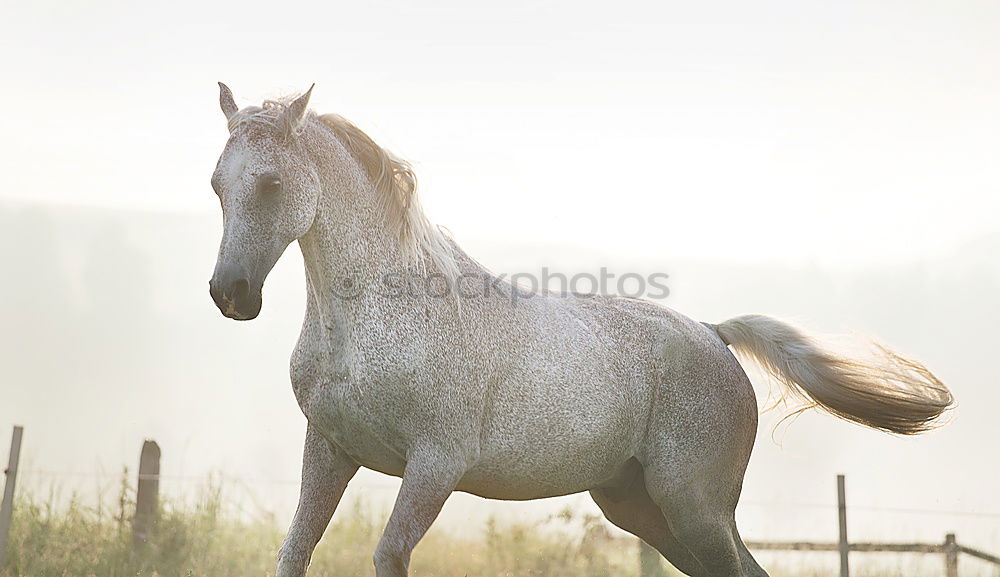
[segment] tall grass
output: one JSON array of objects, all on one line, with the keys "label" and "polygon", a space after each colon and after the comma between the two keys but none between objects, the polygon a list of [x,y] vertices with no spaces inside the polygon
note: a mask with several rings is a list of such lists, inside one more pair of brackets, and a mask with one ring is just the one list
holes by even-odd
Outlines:
[{"label": "tall grass", "polygon": [[[61,505],[52,493],[42,501],[30,495],[21,497],[16,504],[8,551],[8,565],[0,577],[262,577],[273,575],[276,555],[285,531],[269,517],[253,519],[228,507],[219,483],[209,480],[192,502],[184,504],[162,502],[158,520],[149,542],[134,547],[131,526],[134,509],[134,490],[124,476],[113,505],[86,506],[76,497]],[[612,535],[599,517],[566,511],[536,523],[499,524],[493,520],[460,536],[434,527],[415,549],[411,564],[411,577],[639,577],[637,540]],[[362,500],[344,503],[315,552],[309,577],[373,577],[372,555],[388,513],[375,511]],[[940,558],[913,558],[893,569],[851,571],[861,576],[895,577],[940,574]],[[825,568],[816,565],[770,559],[769,568],[772,577],[826,577],[836,573],[832,563]],[[666,567],[665,576],[681,575]],[[985,575],[994,573],[976,571],[967,574]]]},{"label": "tall grass", "polygon": [[[65,506],[55,507],[51,497],[42,502],[33,497],[24,497],[17,503],[8,547],[8,566],[1,577],[265,577],[273,574],[275,557],[285,529],[268,520],[248,520],[225,507],[222,492],[216,484],[207,485],[195,502],[181,507],[164,502],[152,538],[140,546],[132,546],[131,518],[134,507],[131,488],[123,481],[118,501],[112,507],[87,507],[74,497]],[[539,523],[502,525],[490,520],[484,530],[460,536],[433,528],[414,552],[410,573],[415,577],[463,577],[581,577],[634,576],[639,573],[635,542],[611,537],[597,517],[577,516],[568,511]],[[347,509],[337,516],[317,548],[309,573],[310,577],[374,576],[371,558],[385,519],[361,501],[341,505]]]}]

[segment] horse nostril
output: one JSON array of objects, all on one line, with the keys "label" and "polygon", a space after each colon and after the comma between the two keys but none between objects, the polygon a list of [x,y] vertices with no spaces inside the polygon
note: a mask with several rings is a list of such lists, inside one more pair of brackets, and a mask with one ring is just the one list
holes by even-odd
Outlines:
[{"label": "horse nostril", "polygon": [[249,294],[249,282],[245,279],[239,279],[232,282],[227,293],[230,298],[235,301],[243,301]]}]

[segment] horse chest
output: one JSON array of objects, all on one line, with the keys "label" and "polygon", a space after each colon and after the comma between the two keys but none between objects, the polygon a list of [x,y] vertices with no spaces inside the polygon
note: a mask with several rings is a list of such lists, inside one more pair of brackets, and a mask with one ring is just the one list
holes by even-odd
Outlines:
[{"label": "horse chest", "polygon": [[292,362],[292,382],[299,405],[311,425],[317,428],[323,436],[340,448],[362,466],[392,475],[401,475],[405,464],[405,455],[408,447],[406,441],[407,436],[381,408],[379,399],[385,396],[385,383],[366,372],[350,365],[336,354],[304,350],[297,350]]}]

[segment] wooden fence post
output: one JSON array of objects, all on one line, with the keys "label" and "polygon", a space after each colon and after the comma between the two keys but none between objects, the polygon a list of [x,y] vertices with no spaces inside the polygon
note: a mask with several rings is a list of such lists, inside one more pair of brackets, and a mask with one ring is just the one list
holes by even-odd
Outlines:
[{"label": "wooden fence post", "polygon": [[161,451],[157,443],[151,440],[146,440],[142,447],[138,475],[136,499],[136,512],[133,521],[133,541],[135,546],[139,546],[151,539],[158,515],[158,494]]},{"label": "wooden fence post", "polygon": [[959,548],[957,544],[955,533],[948,533],[945,538],[944,548],[945,560],[946,577],[958,577],[958,566]]},{"label": "wooden fence post", "polygon": [[840,577],[849,577],[849,551],[850,549],[847,534],[845,476],[840,473],[837,477],[838,511],[839,523],[839,536],[838,547],[840,558]]},{"label": "wooden fence post", "polygon": [[5,472],[6,479],[2,504],[0,508],[0,571],[6,567],[6,556],[14,503],[14,494],[23,430],[23,426],[14,426],[10,449],[8,466]]}]

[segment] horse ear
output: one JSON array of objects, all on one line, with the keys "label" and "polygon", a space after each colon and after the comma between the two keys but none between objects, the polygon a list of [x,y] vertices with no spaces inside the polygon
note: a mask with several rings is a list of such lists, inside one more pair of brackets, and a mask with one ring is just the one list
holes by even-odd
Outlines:
[{"label": "horse ear", "polygon": [[300,124],[304,118],[307,110],[310,97],[315,84],[313,84],[306,92],[290,103],[284,112],[283,117],[286,124],[291,130],[295,130]]},{"label": "horse ear", "polygon": [[224,83],[219,82],[220,94],[219,98],[221,108],[228,121],[237,113],[239,109],[235,102],[232,92]]}]

